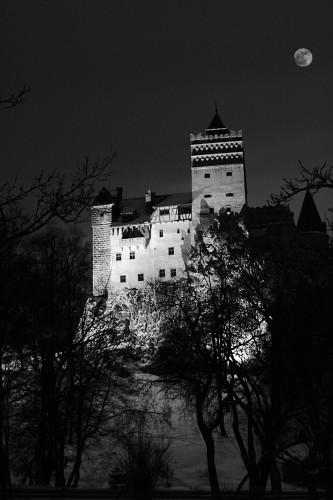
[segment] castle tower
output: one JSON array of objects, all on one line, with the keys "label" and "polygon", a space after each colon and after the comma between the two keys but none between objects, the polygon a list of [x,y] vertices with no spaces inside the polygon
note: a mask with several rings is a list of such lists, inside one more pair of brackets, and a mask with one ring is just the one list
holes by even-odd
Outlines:
[{"label": "castle tower", "polygon": [[327,250],[329,238],[327,234],[326,225],[321,219],[311,193],[307,190],[305,194],[299,217],[297,225],[297,230],[299,237],[304,249],[320,252],[319,251]]},{"label": "castle tower", "polygon": [[106,294],[110,279],[111,267],[111,236],[112,208],[113,204],[111,195],[107,189],[103,188],[93,202],[91,215],[93,238],[93,295],[98,296]]},{"label": "castle tower", "polygon": [[200,133],[195,136],[190,134],[191,146],[192,197],[192,224],[194,230],[203,229],[209,226],[217,215],[223,212],[229,213],[234,212],[239,213],[247,200],[245,168],[243,147],[242,132],[229,131],[223,123],[216,108],[215,115],[204,136]]}]

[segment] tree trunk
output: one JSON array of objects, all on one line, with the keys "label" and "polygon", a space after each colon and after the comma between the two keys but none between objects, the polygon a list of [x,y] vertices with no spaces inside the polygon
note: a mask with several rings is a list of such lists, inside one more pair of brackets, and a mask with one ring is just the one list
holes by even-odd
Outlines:
[{"label": "tree trunk", "polygon": [[78,447],[77,450],[75,460],[72,471],[68,479],[67,483],[67,487],[77,488],[80,477],[80,470],[82,458],[83,449],[82,449]]},{"label": "tree trunk", "polygon": [[274,463],[271,469],[270,475],[271,487],[271,493],[277,494],[281,494],[282,492],[281,475],[276,462],[275,460]]},{"label": "tree trunk", "polygon": [[35,483],[44,486],[49,486],[55,464],[54,455],[55,451],[54,447],[55,431],[54,424],[56,416],[56,409],[54,406],[54,377],[53,354],[47,353],[42,356],[42,362],[40,382],[41,398],[41,412],[38,430],[35,461]]},{"label": "tree trunk", "polygon": [[5,437],[4,408],[3,385],[2,360],[2,352],[3,344],[0,347],[1,350],[0,355],[0,480],[2,491],[4,498],[6,498],[6,494],[11,485],[10,463],[9,461],[8,450],[5,444]]},{"label": "tree trunk", "polygon": [[215,449],[214,440],[211,432],[208,428],[204,421],[201,404],[197,401],[196,408],[197,420],[199,429],[202,435],[205,442],[206,448],[207,464],[210,484],[212,496],[216,497],[220,497],[220,491],[215,462]]}]

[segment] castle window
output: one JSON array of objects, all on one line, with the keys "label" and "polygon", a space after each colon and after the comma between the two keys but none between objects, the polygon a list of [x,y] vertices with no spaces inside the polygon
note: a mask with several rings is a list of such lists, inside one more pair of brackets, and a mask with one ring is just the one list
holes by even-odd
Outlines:
[{"label": "castle window", "polygon": [[206,173],[204,177],[206,178],[210,178],[210,174],[208,173]]},{"label": "castle window", "polygon": [[114,228],[112,228],[112,235],[114,235]]},{"label": "castle window", "polygon": [[232,176],[233,175],[231,171],[227,171],[226,174],[226,176]]},{"label": "castle window", "polygon": [[211,198],[211,195],[209,194],[205,195],[204,194],[204,198]]},{"label": "castle window", "polygon": [[161,278],[165,277],[165,269],[160,269],[159,272],[159,277]]},{"label": "castle window", "polygon": [[181,233],[180,232],[180,228],[177,228],[177,234]]},{"label": "castle window", "polygon": [[144,274],[138,274],[138,281],[144,281]]},{"label": "castle window", "polygon": [[190,229],[187,229],[187,233],[190,234]]},{"label": "castle window", "polygon": [[159,232],[159,236],[162,237],[163,237],[163,230],[160,230]]},{"label": "castle window", "polygon": [[117,228],[117,235],[119,235],[119,228]]},{"label": "castle window", "polygon": [[226,196],[228,197],[232,197],[235,195],[232,193],[227,193]]},{"label": "castle window", "polygon": [[121,283],[125,283],[126,281],[126,275],[121,275],[120,277],[120,281]]},{"label": "castle window", "polygon": [[174,247],[169,247],[168,250],[168,255],[174,255]]},{"label": "castle window", "polygon": [[135,251],[130,251],[130,260],[134,260],[135,258]]},{"label": "castle window", "polygon": [[172,277],[176,277],[176,269],[170,269],[170,276]]},{"label": "castle window", "polygon": [[231,207],[229,206],[227,206],[226,211],[227,214],[230,214],[231,212]]},{"label": "castle window", "polygon": [[116,253],[116,261],[121,261],[122,260],[122,256],[121,253]]}]

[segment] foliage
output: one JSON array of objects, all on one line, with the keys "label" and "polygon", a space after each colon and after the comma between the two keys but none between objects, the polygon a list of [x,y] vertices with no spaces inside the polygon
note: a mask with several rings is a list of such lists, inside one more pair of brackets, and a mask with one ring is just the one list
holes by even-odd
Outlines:
[{"label": "foliage", "polygon": [[55,474],[55,485],[65,486],[64,470],[70,457],[75,461],[67,479],[67,486],[77,486],[80,476],[80,469],[83,453],[87,453],[89,446],[102,436],[111,433],[118,417],[132,409],[132,395],[135,391],[135,385],[121,358],[123,337],[118,320],[100,304],[87,300],[87,287],[90,281],[90,247],[82,241],[82,236],[76,231],[67,232],[52,229],[21,244],[22,275],[16,277],[20,280],[20,294],[17,302],[12,305],[17,319],[12,318],[9,341],[3,352],[3,404],[7,451],[12,463],[12,469],[33,483],[48,485]]},{"label": "foliage", "polygon": [[[247,283],[248,275],[259,276],[262,265],[259,260],[254,260],[246,241],[246,235],[236,219],[231,222],[231,231],[226,232],[223,227],[212,227],[202,235],[202,240],[193,251],[188,262],[188,279],[177,283],[162,285],[157,288],[160,306],[165,312],[161,327],[163,338],[154,363],[155,370],[161,375],[168,390],[180,396],[191,410],[195,412],[199,428],[206,445],[208,470],[212,493],[219,494],[219,485],[214,458],[214,432],[218,429],[225,435],[224,415],[231,410],[233,404],[236,410],[242,401],[241,390],[252,391],[244,375],[242,386],[239,379],[240,367],[248,374],[245,369],[261,349],[268,335],[265,322],[259,310],[253,308],[248,292]],[[237,409],[234,413],[235,423],[238,416]],[[239,373],[236,377],[236,367]]]},{"label": "foliage", "polygon": [[[118,471],[118,481],[120,480],[127,489],[133,492],[141,498],[146,499],[152,498],[153,494],[157,487],[160,480],[165,478],[169,482],[172,475],[170,464],[172,457],[169,449],[171,442],[145,434],[140,430],[138,434],[128,436],[123,439],[123,451],[118,459],[115,470]],[[113,485],[114,472],[110,476],[110,485]]]}]

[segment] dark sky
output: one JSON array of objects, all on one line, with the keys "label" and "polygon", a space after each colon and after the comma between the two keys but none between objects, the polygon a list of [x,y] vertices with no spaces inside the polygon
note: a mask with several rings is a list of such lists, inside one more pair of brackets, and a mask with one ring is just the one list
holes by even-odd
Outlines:
[{"label": "dark sky", "polygon": [[[307,166],[333,163],[333,0],[118,0],[7,0],[1,9],[0,46],[1,73],[0,96],[7,96],[26,82],[32,89],[24,105],[0,114],[0,162],[3,178],[12,178],[17,170],[25,181],[42,170],[49,171],[55,167],[70,172],[84,156],[103,157],[113,148],[118,154],[112,168],[111,185],[124,187],[124,197],[141,196],[149,188],[158,193],[190,191],[190,151],[189,134],[204,131],[214,115],[214,104],[217,99],[220,115],[228,129],[243,130],[250,206],[263,205],[271,193],[278,190],[283,177],[297,176],[300,160]],[[296,67],[292,55],[301,46],[313,52],[313,63],[307,68]],[[327,195],[316,198],[322,218],[330,201]],[[297,203],[290,206],[297,211]]]}]

